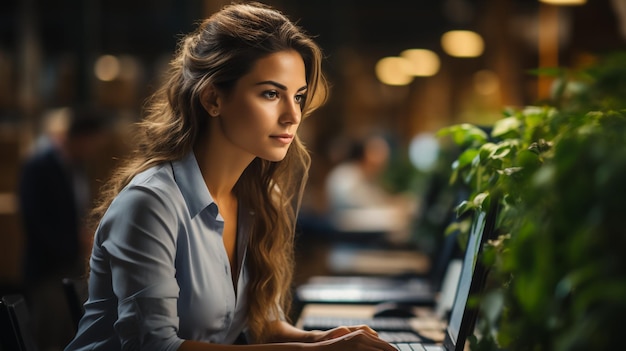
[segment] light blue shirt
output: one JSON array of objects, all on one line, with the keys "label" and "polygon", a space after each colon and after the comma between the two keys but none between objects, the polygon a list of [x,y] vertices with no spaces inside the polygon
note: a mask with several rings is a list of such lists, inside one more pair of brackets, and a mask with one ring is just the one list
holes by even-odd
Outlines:
[{"label": "light blue shirt", "polygon": [[138,175],[117,196],[102,219],[96,233],[90,262],[89,295],[76,337],[65,350],[176,350],[186,339],[231,345],[246,326],[246,288],[248,277],[244,261],[251,227],[253,212],[239,209],[237,253],[239,272],[233,278],[228,257],[222,241],[223,220],[206,186],[194,155],[190,153],[184,159],[151,168]]}]

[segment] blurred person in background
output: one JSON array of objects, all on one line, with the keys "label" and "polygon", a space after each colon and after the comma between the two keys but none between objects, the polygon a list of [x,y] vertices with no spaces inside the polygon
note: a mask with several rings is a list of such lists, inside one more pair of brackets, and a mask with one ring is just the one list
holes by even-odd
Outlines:
[{"label": "blurred person in background", "polygon": [[390,146],[382,136],[376,135],[369,136],[352,141],[348,147],[346,159],[340,163],[329,172],[326,183],[329,205],[332,211],[350,208],[358,208],[378,206],[386,202],[389,196],[388,192],[383,189],[380,182],[380,177],[387,167],[390,156]]},{"label": "blurred person in background", "polygon": [[98,223],[90,262],[89,295],[77,334],[66,350],[325,350],[396,350],[366,326],[342,327],[327,331],[306,331],[296,328],[286,321],[293,268],[293,247],[295,222],[311,159],[296,134],[300,122],[325,100],[327,88],[321,69],[322,54],[316,43],[278,11],[260,4],[231,4],[202,22],[195,31],[182,38],[164,84],[149,101],[146,118],[138,125],[136,150],[108,184],[94,216]]},{"label": "blurred person in background", "polygon": [[79,108],[75,109],[59,109],[48,119],[44,119],[45,131],[22,166],[19,184],[19,203],[25,238],[25,250],[23,254],[23,279],[40,350],[60,350],[72,337],[73,330],[61,284],[62,278],[78,278],[84,273],[87,243],[90,237],[85,228],[84,217],[91,204],[90,182],[85,167],[104,147],[107,139],[105,116],[94,109]]},{"label": "blurred person in background", "polygon": [[354,138],[348,147],[347,157],[336,165],[327,175],[325,186],[328,203],[329,219],[336,230],[348,233],[385,233],[393,240],[407,240],[410,221],[415,212],[416,205],[415,200],[403,195],[394,194],[383,187],[382,176],[389,166],[391,151],[388,141],[381,135],[375,133],[371,133],[362,137]]}]

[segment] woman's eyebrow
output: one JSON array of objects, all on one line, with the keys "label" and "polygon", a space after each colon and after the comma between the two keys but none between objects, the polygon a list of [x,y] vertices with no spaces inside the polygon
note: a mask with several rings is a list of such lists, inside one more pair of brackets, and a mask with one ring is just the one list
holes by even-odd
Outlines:
[{"label": "woman's eyebrow", "polygon": [[[267,81],[262,81],[255,84],[256,85],[263,85],[267,84],[272,85],[278,88],[279,89],[286,91],[287,89],[288,88],[284,85],[274,81],[270,80],[265,80]],[[305,85],[296,90],[299,92],[307,89],[308,88],[307,85]]]}]

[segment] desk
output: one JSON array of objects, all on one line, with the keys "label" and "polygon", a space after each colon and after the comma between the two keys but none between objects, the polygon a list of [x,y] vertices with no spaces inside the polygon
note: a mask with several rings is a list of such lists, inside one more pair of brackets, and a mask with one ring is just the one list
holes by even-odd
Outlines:
[{"label": "desk", "polygon": [[356,246],[342,245],[338,245],[330,249],[328,257],[328,265],[331,272],[336,275],[348,274],[357,275],[382,275],[413,274],[424,274],[430,270],[430,260],[428,256],[415,250],[404,250],[382,249],[364,248]]}]

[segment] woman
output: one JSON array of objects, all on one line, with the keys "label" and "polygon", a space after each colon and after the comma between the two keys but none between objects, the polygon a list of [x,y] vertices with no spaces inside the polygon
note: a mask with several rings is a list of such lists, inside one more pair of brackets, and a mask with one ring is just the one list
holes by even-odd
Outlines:
[{"label": "woman", "polygon": [[[137,150],[129,162],[116,173],[105,192],[104,200],[94,213],[99,220],[90,261],[89,296],[77,335],[66,350],[244,350],[396,350],[365,326],[339,328],[329,331],[302,331],[286,323],[283,312],[289,304],[289,290],[292,268],[294,222],[310,160],[296,133],[300,122],[325,100],[325,81],[320,69],[321,53],[317,45],[279,12],[259,4],[239,4],[226,7],[201,24],[197,30],[182,40],[165,84],[149,102],[146,119],[141,123]],[[234,345],[243,333],[251,345]]]}]

